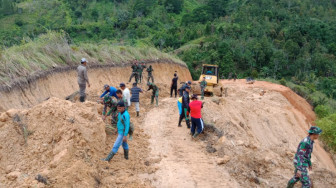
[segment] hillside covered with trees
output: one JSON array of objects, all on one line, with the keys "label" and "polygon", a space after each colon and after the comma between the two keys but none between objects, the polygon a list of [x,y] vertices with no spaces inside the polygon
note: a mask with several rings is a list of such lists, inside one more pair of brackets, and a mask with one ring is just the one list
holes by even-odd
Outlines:
[{"label": "hillside covered with trees", "polygon": [[[278,80],[306,98],[318,110],[317,114],[322,118],[335,111],[336,87],[336,0],[276,0],[272,1],[264,0],[47,0],[0,0],[0,45],[2,49],[17,45],[24,44],[51,30],[62,31],[66,32],[69,43],[99,43],[107,40],[114,45],[151,46],[165,52],[175,54],[187,63],[194,79],[198,78],[202,63],[215,64],[220,65],[221,77],[227,77],[229,72],[237,72],[239,79],[251,76],[255,78]],[[331,138],[336,142],[336,136],[331,134]],[[327,120],[322,123],[330,127]]]}]

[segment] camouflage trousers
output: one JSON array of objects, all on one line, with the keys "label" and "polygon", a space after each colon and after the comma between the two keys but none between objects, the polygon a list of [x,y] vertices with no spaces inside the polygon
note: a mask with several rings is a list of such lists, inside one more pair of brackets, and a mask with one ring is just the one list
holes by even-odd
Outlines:
[{"label": "camouflage trousers", "polygon": [[201,87],[201,99],[203,100],[204,99],[204,95],[205,89],[204,87]]},{"label": "camouflage trousers", "polygon": [[131,81],[134,76],[135,78],[136,83],[138,83],[138,79],[139,81],[138,76],[139,76],[138,73],[134,72],[133,71],[129,79],[129,82],[131,82]]},{"label": "camouflage trousers", "polygon": [[118,117],[118,112],[116,111],[114,112],[112,112],[111,119],[111,124],[113,127],[117,127]]},{"label": "camouflage trousers", "polygon": [[289,180],[287,188],[291,188],[294,187],[295,183],[297,183],[299,180],[302,184],[302,188],[308,188],[312,187],[312,186],[308,173],[307,168],[304,168],[304,171],[301,171],[301,176],[299,177],[296,176],[296,174],[298,170],[299,169],[295,168],[294,175],[294,177],[290,180]]},{"label": "camouflage trousers", "polygon": [[149,82],[151,78],[152,82],[153,83],[154,83],[154,79],[153,75],[148,75],[147,82]]},{"label": "camouflage trousers", "polygon": [[158,100],[159,94],[159,90],[158,90],[154,92],[153,91],[151,98],[151,104],[155,103],[154,102],[154,97],[156,101],[156,106],[158,106]]}]

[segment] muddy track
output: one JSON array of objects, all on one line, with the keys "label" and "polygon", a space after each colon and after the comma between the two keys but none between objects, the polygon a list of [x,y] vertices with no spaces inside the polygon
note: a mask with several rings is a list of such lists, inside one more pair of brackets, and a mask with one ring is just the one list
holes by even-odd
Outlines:
[{"label": "muddy track", "polygon": [[198,140],[192,139],[184,122],[182,127],[177,127],[178,115],[175,98],[166,98],[161,101],[160,106],[152,109],[147,113],[142,126],[146,133],[150,135],[151,161],[157,162],[155,165],[158,169],[156,173],[152,176],[152,182],[155,187],[238,187],[238,185],[235,181],[225,170],[218,167],[214,158],[206,153],[204,143]]}]

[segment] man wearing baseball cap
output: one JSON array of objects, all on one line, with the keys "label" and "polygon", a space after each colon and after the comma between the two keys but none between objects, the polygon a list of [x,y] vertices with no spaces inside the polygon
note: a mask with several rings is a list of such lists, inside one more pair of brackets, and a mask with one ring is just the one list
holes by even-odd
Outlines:
[{"label": "man wearing baseball cap", "polygon": [[[190,102],[189,106],[190,110],[191,122],[192,126],[191,127],[191,135],[195,138],[202,132],[204,128],[204,124],[202,119],[201,110],[203,108],[203,104],[202,102],[198,100],[198,98],[196,94],[193,94],[191,98],[192,102]],[[197,132],[196,130],[197,128]]]},{"label": "man wearing baseball cap", "polygon": [[294,177],[290,180],[289,181],[287,185],[287,188],[293,188],[295,184],[299,181],[302,183],[302,187],[305,188],[310,188],[312,185],[309,176],[307,168],[308,168],[310,172],[312,170],[311,155],[312,154],[314,141],[318,139],[320,134],[322,133],[322,131],[319,127],[313,126],[309,129],[308,133],[309,135],[301,141],[297,149],[297,151],[293,160],[295,169],[294,173]]},{"label": "man wearing baseball cap", "polygon": [[86,87],[86,85],[87,83],[89,88],[90,86],[89,80],[87,74],[87,70],[86,66],[87,64],[87,60],[84,58],[82,58],[81,61],[81,66],[80,64],[77,68],[78,81],[80,97],[80,102],[84,102],[85,100],[86,95],[85,93]]},{"label": "man wearing baseball cap", "polygon": [[183,86],[182,84],[182,87],[178,89],[179,91],[179,96],[182,97],[186,87],[189,87],[187,86],[191,87],[192,82],[191,81],[187,81]]},{"label": "man wearing baseball cap", "polygon": [[117,89],[114,87],[110,86],[106,84],[105,84],[103,88],[104,88],[105,91],[104,92],[100,97],[101,98],[103,98],[108,92],[110,97],[115,96],[113,97],[118,98],[116,94]]},{"label": "man wearing baseball cap", "polygon": [[118,136],[114,144],[112,149],[106,158],[101,160],[107,161],[109,162],[114,156],[117,152],[121,144],[124,150],[124,157],[127,161],[128,159],[129,147],[127,143],[127,135],[129,134],[130,126],[130,117],[129,113],[125,110],[125,106],[124,102],[118,102],[117,107],[119,113],[118,116],[117,128],[118,130]]}]

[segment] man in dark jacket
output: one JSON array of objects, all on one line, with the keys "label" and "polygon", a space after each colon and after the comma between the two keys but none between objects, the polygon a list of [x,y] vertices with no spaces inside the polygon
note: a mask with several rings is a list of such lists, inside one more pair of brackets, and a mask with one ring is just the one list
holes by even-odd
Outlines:
[{"label": "man in dark jacket", "polygon": [[171,94],[170,92],[171,98],[174,90],[175,92],[175,99],[177,96],[177,84],[178,78],[176,73],[175,72],[174,77],[172,80],[171,87]]},{"label": "man in dark jacket", "polygon": [[192,82],[191,81],[187,81],[184,85],[183,84],[181,88],[179,88],[179,96],[182,97],[186,87],[188,86],[191,87]]},{"label": "man in dark jacket", "polygon": [[185,89],[184,93],[182,97],[182,113],[180,115],[178,126],[180,127],[182,126],[181,123],[183,119],[184,118],[185,118],[187,126],[187,128],[190,128],[190,123],[189,116],[188,112],[189,110],[190,96],[189,98],[190,88],[191,90],[190,86],[187,86]]}]

